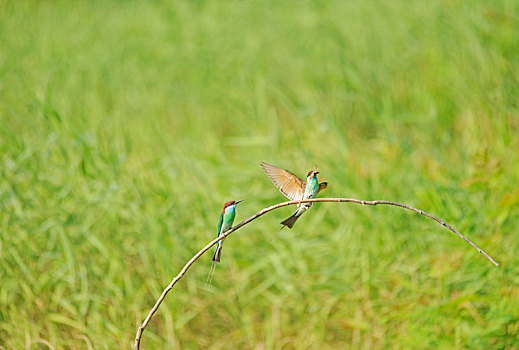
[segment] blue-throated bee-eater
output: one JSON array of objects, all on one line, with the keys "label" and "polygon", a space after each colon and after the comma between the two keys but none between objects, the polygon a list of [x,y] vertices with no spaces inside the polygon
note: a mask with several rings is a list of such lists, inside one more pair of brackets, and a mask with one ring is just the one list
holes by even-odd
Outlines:
[{"label": "blue-throated bee-eater", "polygon": [[[315,197],[319,192],[327,187],[327,182],[318,183],[317,175],[319,172],[316,165],[314,170],[308,172],[306,182],[301,179],[291,172],[262,161],[260,164],[266,174],[273,183],[280,191],[284,195],[289,199],[293,201],[309,199],[315,198]],[[311,207],[313,203],[300,203],[293,215],[281,222],[282,228],[286,226],[292,228],[295,223],[302,214]]]},{"label": "blue-throated bee-eater", "polygon": [[[239,200],[235,201],[229,201],[224,204],[223,210],[220,216],[217,229],[217,237],[226,232],[231,228],[236,214],[235,210],[238,203],[242,202],[244,200]],[[213,256],[211,269],[208,278],[208,283],[211,284],[213,274],[215,269],[216,263],[220,262],[222,247],[224,238],[217,243],[214,255]]]}]

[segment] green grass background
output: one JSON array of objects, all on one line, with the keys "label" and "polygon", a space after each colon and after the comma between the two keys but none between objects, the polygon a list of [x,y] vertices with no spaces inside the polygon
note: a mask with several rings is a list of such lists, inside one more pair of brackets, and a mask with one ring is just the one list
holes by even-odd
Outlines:
[{"label": "green grass background", "polygon": [[323,196],[394,200],[416,206],[447,221],[494,256],[503,265],[497,268],[448,230],[428,219],[398,208],[325,203],[314,206],[292,229],[279,232],[279,222],[291,214],[293,207],[272,212],[233,234],[227,241],[211,287],[205,285],[211,254],[204,254],[169,295],[145,331],[142,344],[144,349],[491,349],[519,348],[519,209],[519,2],[514,0],[476,1],[297,1],[2,1],[0,5],[0,343],[5,349],[130,349],[136,330],[163,289],[191,256],[213,238],[223,202],[243,198],[235,219],[239,222],[262,208],[284,200],[262,172],[258,162],[265,160],[303,175],[316,164],[330,185]]}]

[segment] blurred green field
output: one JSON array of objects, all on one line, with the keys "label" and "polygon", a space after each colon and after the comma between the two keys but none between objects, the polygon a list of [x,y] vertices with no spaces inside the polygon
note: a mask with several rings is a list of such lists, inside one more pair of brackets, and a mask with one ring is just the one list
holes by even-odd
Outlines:
[{"label": "blurred green field", "polygon": [[446,220],[502,263],[498,269],[454,234],[425,217],[397,208],[328,203],[316,204],[292,230],[279,231],[279,222],[290,215],[294,207],[277,210],[236,232],[227,241],[211,287],[204,286],[212,254],[205,254],[169,294],[143,335],[142,349],[519,349],[519,158],[519,3],[515,0],[477,1],[372,1],[284,2],[264,1],[0,1],[0,349],[130,349],[136,330],[162,291],[194,253],[215,237],[218,215],[225,200],[245,198],[237,211],[236,223],[283,199],[258,166],[263,160],[292,170],[302,176],[316,164],[330,186],[322,196],[393,200],[415,206]]}]

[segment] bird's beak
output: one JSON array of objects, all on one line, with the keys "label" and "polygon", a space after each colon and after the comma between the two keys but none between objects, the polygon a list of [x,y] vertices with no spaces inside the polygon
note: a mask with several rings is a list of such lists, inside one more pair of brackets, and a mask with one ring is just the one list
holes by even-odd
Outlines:
[{"label": "bird's beak", "polygon": [[235,201],[235,204],[237,204],[243,201],[243,199],[242,199]]},{"label": "bird's beak", "polygon": [[319,171],[314,171],[315,176],[316,175],[319,174]]}]

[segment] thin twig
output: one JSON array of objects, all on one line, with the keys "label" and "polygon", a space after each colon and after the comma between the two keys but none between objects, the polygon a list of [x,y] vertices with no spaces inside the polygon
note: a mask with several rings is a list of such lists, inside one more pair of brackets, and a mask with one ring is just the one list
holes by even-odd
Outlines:
[{"label": "thin twig", "polygon": [[135,340],[135,350],[139,350],[140,346],[140,340],[143,332],[152,317],[164,299],[167,294],[179,280],[183,277],[186,272],[197,259],[214,245],[221,240],[240,228],[268,212],[285,206],[311,202],[346,202],[374,206],[379,204],[396,206],[404,208],[426,216],[430,218],[444,226],[464,240],[491,261],[494,265],[499,266],[499,264],[489,255],[469,239],[460,233],[451,226],[438,218],[419,209],[403,204],[397,202],[380,200],[370,201],[365,201],[356,199],[344,198],[318,198],[298,201],[290,201],[277,204],[264,209],[238,224],[213,240],[203,248],[189,260],[179,273],[171,282],[163,292],[151,310],[142,324],[138,329]]}]

